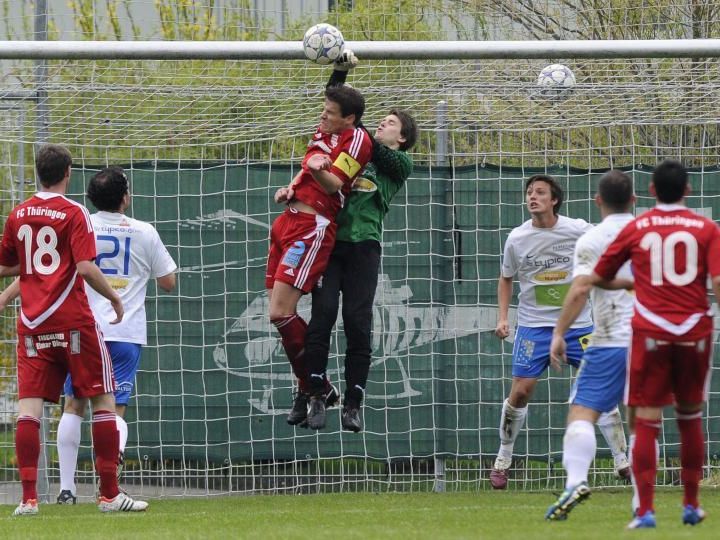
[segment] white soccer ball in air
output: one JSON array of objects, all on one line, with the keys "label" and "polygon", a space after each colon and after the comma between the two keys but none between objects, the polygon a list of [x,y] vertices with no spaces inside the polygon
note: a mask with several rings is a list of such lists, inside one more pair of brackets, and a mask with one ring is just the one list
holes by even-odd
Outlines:
[{"label": "white soccer ball in air", "polygon": [[576,84],[576,80],[572,71],[566,66],[562,64],[552,64],[543,68],[539,74],[537,80],[537,84],[540,94],[545,97],[555,98],[558,97],[566,97],[572,90]]},{"label": "white soccer ball in air", "polygon": [[322,23],[311,27],[306,32],[303,41],[304,52],[307,58],[312,61],[324,65],[332,63],[343,53],[344,47],[344,39],[340,31],[330,24]]}]

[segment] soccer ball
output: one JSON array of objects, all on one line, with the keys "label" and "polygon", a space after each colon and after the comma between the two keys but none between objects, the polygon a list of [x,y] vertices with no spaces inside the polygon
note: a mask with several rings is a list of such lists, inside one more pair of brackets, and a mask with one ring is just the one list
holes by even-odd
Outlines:
[{"label": "soccer ball", "polygon": [[319,64],[325,65],[333,62],[343,53],[344,47],[344,39],[340,31],[330,24],[322,23],[311,27],[306,31],[303,41],[303,47],[305,55],[308,59]]},{"label": "soccer ball", "polygon": [[539,93],[542,97],[556,98],[567,97],[577,82],[573,73],[567,66],[560,64],[553,64],[544,67],[538,75],[537,82]]}]

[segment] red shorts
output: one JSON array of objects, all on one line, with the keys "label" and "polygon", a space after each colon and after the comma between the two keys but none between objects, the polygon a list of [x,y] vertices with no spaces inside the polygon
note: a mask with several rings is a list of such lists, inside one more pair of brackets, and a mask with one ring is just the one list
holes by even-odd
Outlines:
[{"label": "red shorts", "polygon": [[711,334],[693,341],[671,341],[652,337],[634,330],[631,350],[625,401],[626,405],[640,407],[662,407],[676,402],[694,404],[706,402],[710,376],[710,362],[713,347]]},{"label": "red shorts", "polygon": [[97,325],[80,327],[74,330],[67,330],[31,335],[19,335],[17,348],[18,364],[18,393],[20,399],[38,397],[58,403],[67,374],[71,373],[74,396],[81,398],[91,397],[114,391],[114,383],[111,358],[105,345],[101,331]]},{"label": "red shorts", "polygon": [[323,216],[301,212],[289,207],[285,212],[276,218],[272,225],[265,283],[267,289],[272,289],[276,280],[284,282],[300,290],[304,293],[309,293],[322,276],[327,266],[329,258],[335,243],[336,225]]}]

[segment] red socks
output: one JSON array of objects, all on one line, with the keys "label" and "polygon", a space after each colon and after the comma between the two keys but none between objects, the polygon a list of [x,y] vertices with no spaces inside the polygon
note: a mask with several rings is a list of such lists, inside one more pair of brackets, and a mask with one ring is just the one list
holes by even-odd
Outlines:
[{"label": "red socks", "polygon": [[641,516],[650,511],[654,511],[653,506],[654,488],[657,469],[657,460],[655,443],[661,426],[661,422],[637,417],[635,423],[635,441],[633,449],[632,462],[633,473],[636,481],[640,503],[637,515]]},{"label": "red socks", "polygon": [[676,417],[680,434],[681,448],[681,478],[684,489],[684,496],[683,507],[689,504],[696,508],[699,507],[698,497],[699,483],[702,477],[702,470],[704,458],[704,440],[701,421],[702,411],[695,413],[686,414],[678,411]]},{"label": "red socks", "polygon": [[40,448],[40,437],[39,432],[40,424],[40,420],[32,416],[25,415],[18,417],[15,440],[16,454],[17,462],[23,491],[22,502],[24,503],[31,499],[37,500],[37,471]]},{"label": "red socks", "polygon": [[96,470],[100,478],[100,494],[104,497],[110,499],[116,497],[119,493],[117,478],[117,464],[119,452],[119,434],[117,430],[116,417],[115,413],[103,410],[93,412],[92,428],[93,444],[96,458],[95,462]]},{"label": "red socks", "polygon": [[308,393],[308,376],[306,367],[303,359],[304,353],[304,345],[307,323],[297,314],[292,315],[271,320],[272,324],[276,327],[281,336],[282,344],[292,367],[293,372],[299,383],[299,388],[301,392]]}]

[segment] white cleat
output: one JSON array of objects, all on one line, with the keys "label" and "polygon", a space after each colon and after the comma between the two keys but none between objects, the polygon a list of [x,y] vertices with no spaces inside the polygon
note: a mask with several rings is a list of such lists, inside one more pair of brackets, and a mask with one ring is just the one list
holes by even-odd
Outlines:
[{"label": "white cleat", "polygon": [[631,469],[631,465],[624,453],[614,458],[614,463],[615,475],[616,477],[626,481],[630,481]]},{"label": "white cleat", "polygon": [[28,499],[24,504],[22,501],[14,511],[12,515],[15,516],[30,516],[38,514],[38,504],[36,499]]},{"label": "white cleat", "polygon": [[98,503],[98,507],[101,512],[140,512],[145,511],[148,507],[148,503],[143,501],[136,501],[126,494],[121,491],[114,499],[108,499],[102,496],[101,496]]}]

